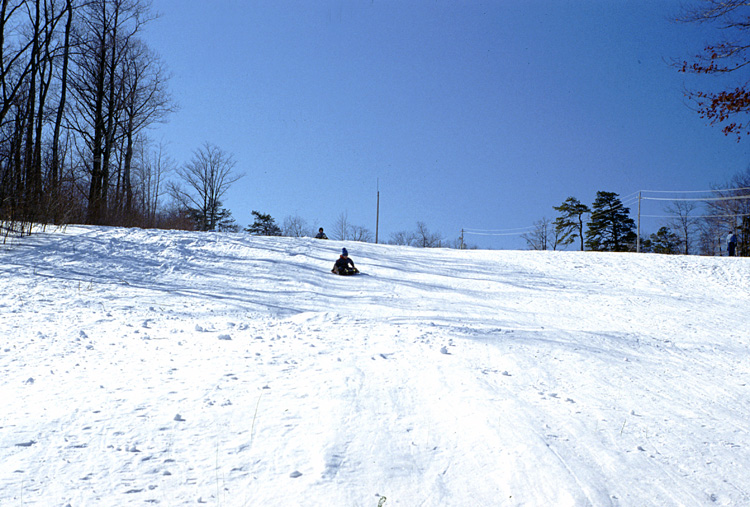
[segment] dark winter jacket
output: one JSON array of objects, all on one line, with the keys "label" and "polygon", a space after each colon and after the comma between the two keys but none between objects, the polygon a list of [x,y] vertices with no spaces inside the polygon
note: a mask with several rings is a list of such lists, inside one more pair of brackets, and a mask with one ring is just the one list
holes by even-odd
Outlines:
[{"label": "dark winter jacket", "polygon": [[341,272],[345,271],[350,265],[352,269],[356,269],[355,265],[351,259],[342,255],[336,261],[334,267],[335,271]]}]

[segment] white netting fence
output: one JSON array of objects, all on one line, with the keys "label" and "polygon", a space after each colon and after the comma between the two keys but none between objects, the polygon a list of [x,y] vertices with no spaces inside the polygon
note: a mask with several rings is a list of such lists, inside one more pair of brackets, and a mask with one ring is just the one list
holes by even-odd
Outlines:
[{"label": "white netting fence", "polygon": [[[721,240],[730,232],[736,231],[746,234],[750,231],[742,231],[750,222],[750,187],[701,190],[640,190],[620,198],[623,205],[629,209],[631,217],[635,220],[640,237],[646,237],[656,232],[663,226],[670,227],[687,224],[695,230],[695,236],[702,235],[701,241],[713,245],[703,244],[703,253],[721,253],[722,249]],[[461,233],[462,240],[467,236],[492,237],[512,237],[525,238],[537,234],[545,221],[548,227],[553,228],[556,215],[549,219],[541,220],[533,225],[523,227],[496,229],[462,228]]]}]

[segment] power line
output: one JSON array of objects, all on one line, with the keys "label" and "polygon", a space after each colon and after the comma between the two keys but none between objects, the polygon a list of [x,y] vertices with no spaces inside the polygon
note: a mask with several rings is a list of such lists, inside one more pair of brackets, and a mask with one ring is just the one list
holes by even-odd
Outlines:
[{"label": "power line", "polygon": [[[525,232],[507,233],[486,233],[472,232],[465,230],[464,229],[464,234],[474,235],[487,236],[516,236],[521,235]],[[530,229],[529,231],[526,232],[530,232]]]},{"label": "power line", "polygon": [[466,232],[483,233],[501,233],[513,231],[523,231],[529,229],[533,229],[535,226],[528,226],[526,227],[516,228],[496,229],[486,230],[482,229],[466,228],[462,229]]},{"label": "power line", "polygon": [[680,191],[658,190],[642,190],[639,192],[660,193],[678,193],[682,194],[691,193],[711,193],[718,192],[729,191],[750,190],[750,187],[745,187],[743,188],[717,189],[711,190],[696,190]]},{"label": "power line", "polygon": [[[642,190],[638,192],[637,200],[638,202],[638,212],[637,216],[638,222],[637,245],[637,251],[640,252],[641,218],[667,218],[676,219],[674,215],[669,216],[649,215],[641,215],[641,200],[660,201],[683,202],[697,202],[728,201],[750,199],[750,194],[745,195],[741,195],[714,197],[692,198],[680,197],[676,198],[656,197],[645,197],[641,194],[645,192],[659,194],[691,194],[706,193],[715,195],[721,192],[737,192],[750,190],[750,187],[741,187],[743,188],[717,189],[702,191],[670,191]],[[726,214],[722,215],[708,215],[690,216],[689,219],[718,218],[733,218],[750,216],[750,214]]]},{"label": "power line", "polygon": [[723,197],[705,198],[663,198],[645,197],[641,197],[642,200],[665,201],[724,201],[729,200],[750,199],[750,194],[746,195],[738,196]]},{"label": "power line", "polygon": [[[727,214],[723,215],[694,215],[696,216],[691,215],[685,218],[693,219],[704,218],[716,218],[737,217],[741,217],[750,216],[750,214]],[[675,219],[679,217],[676,215],[641,215],[642,217],[647,218],[671,218]]]},{"label": "power line", "polygon": [[[741,188],[704,190],[673,191],[657,190],[642,190],[633,193],[620,200],[624,206],[631,207],[643,200],[662,201],[724,201],[733,200],[750,199],[750,194],[738,196],[720,197],[690,198],[674,198],[644,197],[641,193],[674,194],[686,194],[709,193],[750,190],[750,186]],[[462,234],[484,236],[519,236],[534,230],[537,226],[529,226],[525,227],[501,229],[481,229],[465,228],[461,230]],[[705,215],[691,216],[690,219],[709,218],[742,217],[750,216],[750,214],[731,214],[727,215]],[[640,229],[640,218],[675,218],[675,215],[640,215],[640,209],[638,213],[639,231]]]}]

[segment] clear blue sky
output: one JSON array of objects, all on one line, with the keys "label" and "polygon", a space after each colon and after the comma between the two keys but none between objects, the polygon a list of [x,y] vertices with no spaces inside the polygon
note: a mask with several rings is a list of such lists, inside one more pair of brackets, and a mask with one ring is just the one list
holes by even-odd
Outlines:
[{"label": "clear blue sky", "polygon": [[[723,183],[749,166],[748,142],[726,137],[691,110],[682,92],[697,82],[669,65],[673,58],[689,57],[713,39],[707,29],[673,22],[683,0],[295,0],[153,0],[153,9],[162,16],[150,24],[145,39],[161,56],[173,74],[169,87],[181,109],[150,134],[164,143],[178,165],[189,160],[194,150],[209,141],[233,155],[244,177],[227,193],[224,203],[243,228],[252,222],[252,209],[271,214],[280,225],[287,215],[300,215],[312,226],[330,229],[343,212],[351,223],[375,230],[377,185],[380,190],[380,241],[384,243],[393,232],[415,229],[418,220],[453,241],[462,229],[505,230],[529,227],[543,217],[555,218],[554,207],[571,195],[590,205],[599,189],[618,193],[624,200],[639,190],[703,190]],[[466,236],[467,243],[484,248],[526,248],[520,236]],[[645,233],[655,232],[657,225],[644,223]]]}]

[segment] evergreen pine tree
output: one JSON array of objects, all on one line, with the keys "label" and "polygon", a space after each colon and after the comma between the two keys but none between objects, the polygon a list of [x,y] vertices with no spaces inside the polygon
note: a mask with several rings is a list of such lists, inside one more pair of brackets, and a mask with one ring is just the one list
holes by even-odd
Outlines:
[{"label": "evergreen pine tree", "polygon": [[656,234],[650,234],[650,241],[651,249],[654,253],[671,254],[675,254],[679,253],[679,249],[682,241],[678,236],[667,227],[662,226]]},{"label": "evergreen pine tree", "polygon": [[224,208],[222,208],[217,214],[216,230],[219,232],[239,232],[240,227],[232,216],[231,211]]},{"label": "evergreen pine tree", "polygon": [[574,197],[568,197],[561,205],[553,208],[562,214],[554,220],[555,230],[558,237],[558,243],[562,245],[570,245],[576,238],[580,238],[580,250],[584,251],[584,238],[583,225],[584,227],[583,215],[592,211],[587,206]]},{"label": "evergreen pine tree", "polygon": [[276,224],[274,219],[268,214],[264,214],[254,210],[252,212],[255,219],[252,225],[245,229],[245,231],[255,235],[268,236],[281,236],[282,234],[280,227]]},{"label": "evergreen pine tree", "polygon": [[187,213],[195,225],[196,230],[203,231],[239,232],[239,228],[232,216],[230,211],[222,207],[222,201],[214,200],[203,209],[191,208],[187,208]]},{"label": "evergreen pine tree", "polygon": [[636,239],[635,228],[635,223],[629,215],[630,209],[624,206],[616,193],[599,191],[592,207],[591,215],[586,234],[586,245],[590,250],[599,251],[626,251],[633,250]]}]

